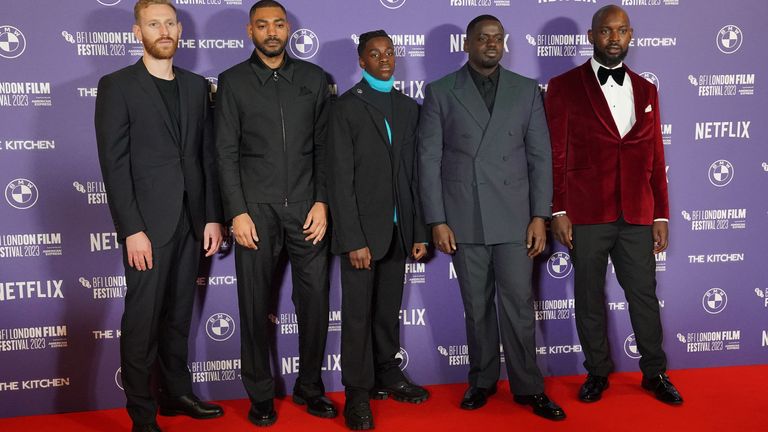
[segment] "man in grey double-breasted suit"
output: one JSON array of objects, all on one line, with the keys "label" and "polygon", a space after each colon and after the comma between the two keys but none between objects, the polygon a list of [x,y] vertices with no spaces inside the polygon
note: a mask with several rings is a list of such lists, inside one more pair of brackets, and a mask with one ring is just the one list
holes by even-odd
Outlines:
[{"label": "man in grey double-breasted suit", "polygon": [[[470,362],[469,386],[460,406],[465,409],[481,408],[495,391],[499,375],[499,322],[510,385],[516,402],[532,406],[536,414],[556,421],[565,418],[564,411],[544,395],[543,378],[535,360],[534,315],[531,284],[532,258],[543,251],[546,240],[545,220],[551,216],[552,176],[550,141],[540,91],[536,82],[502,68],[498,63],[504,52],[505,31],[497,18],[484,14],[469,22],[464,49],[469,55],[469,62],[457,71],[428,85],[419,126],[419,150],[420,188],[426,223],[430,224],[437,249],[452,255],[464,303]],[[496,290],[501,314],[496,314]]]}]

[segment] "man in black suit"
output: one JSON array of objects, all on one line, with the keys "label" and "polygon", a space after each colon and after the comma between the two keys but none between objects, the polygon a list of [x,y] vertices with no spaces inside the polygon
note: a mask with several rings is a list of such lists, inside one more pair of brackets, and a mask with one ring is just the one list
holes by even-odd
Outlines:
[{"label": "man in black suit", "polygon": [[333,221],[332,252],[341,255],[342,307],[342,342],[341,351],[342,381],[346,389],[345,417],[347,426],[354,430],[373,429],[373,419],[369,404],[369,395],[383,399],[390,395],[397,400],[418,404],[429,398],[426,390],[410,382],[404,375],[395,356],[399,351],[399,313],[403,291],[405,258],[410,253],[417,261],[425,255],[427,238],[417,193],[415,135],[418,122],[418,103],[392,88],[394,82],[395,58],[393,43],[383,29],[362,34],[358,44],[359,63],[363,71],[363,79],[334,103],[329,129],[328,150],[328,184],[330,208]]},{"label": "man in black suit", "polygon": [[281,253],[285,248],[291,263],[293,292],[292,297],[298,319],[300,368],[293,392],[293,402],[307,406],[308,413],[330,419],[337,415],[336,409],[324,394],[321,372],[327,334],[329,301],[327,221],[324,156],[327,118],[326,107],[329,91],[325,71],[311,63],[291,58],[284,51],[290,32],[285,9],[275,0],[260,0],[251,8],[248,32],[256,48],[249,59],[223,72],[219,77],[216,110],[216,142],[222,196],[226,218],[231,219],[237,244],[235,254],[241,329],[242,380],[252,403],[248,418],[259,426],[273,425],[277,418],[273,403],[275,393],[269,358],[268,318],[274,273]]},{"label": "man in black suit", "polygon": [[95,116],[95,125],[100,163],[117,235],[124,245],[123,252],[127,289],[121,327],[121,361],[123,384],[134,432],[159,431],[155,418],[157,407],[150,388],[151,369],[157,359],[161,376],[160,414],[165,415],[185,414],[195,418],[213,418],[224,414],[219,406],[200,401],[192,392],[191,377],[187,366],[188,348],[187,344],[201,247],[210,257],[217,252],[223,236],[222,218],[210,124],[207,81],[202,77],[171,65],[181,31],[174,6],[167,0],[139,0],[135,6],[134,34],[144,45],[144,56],[135,64],[103,77],[99,82]]}]

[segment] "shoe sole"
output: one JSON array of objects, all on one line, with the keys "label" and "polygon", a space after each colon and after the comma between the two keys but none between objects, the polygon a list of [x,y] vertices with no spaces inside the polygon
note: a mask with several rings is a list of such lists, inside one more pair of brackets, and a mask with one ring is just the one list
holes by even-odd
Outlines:
[{"label": "shoe sole", "polygon": [[374,429],[374,424],[372,423],[366,423],[361,425],[353,426],[346,422],[345,423],[345,424],[349,429],[354,430],[369,430]]},{"label": "shoe sole", "polygon": [[425,402],[429,398],[428,394],[421,397],[412,397],[402,396],[396,393],[390,392],[383,390],[374,390],[371,394],[371,398],[377,400],[387,400],[390,396],[396,401],[414,404],[419,404]]},{"label": "shoe sole", "polygon": [[[332,412],[320,411],[312,410],[308,405],[307,407],[307,412],[312,415],[317,417],[330,419],[335,418],[339,415],[337,411]],[[307,405],[306,400],[293,394],[292,398],[293,402],[301,406]]]},{"label": "shoe sole", "polygon": [[160,408],[159,411],[159,415],[167,417],[182,416],[186,416],[195,419],[201,420],[212,419],[217,418],[223,416],[224,413],[222,412],[210,415],[202,416],[194,416],[187,413],[183,411],[179,410],[166,409]]},{"label": "shoe sole", "polygon": [[270,426],[276,423],[277,419],[276,415],[275,418],[267,420],[260,420],[254,419],[249,413],[248,418],[248,420],[253,424],[260,427],[265,427]]},{"label": "shoe sole", "polygon": [[654,398],[663,403],[673,406],[677,406],[682,405],[684,401],[683,400],[677,401],[666,401],[658,398],[655,394],[655,389],[651,387],[652,388],[650,388],[646,386],[641,383],[641,388],[651,393],[654,397]]}]

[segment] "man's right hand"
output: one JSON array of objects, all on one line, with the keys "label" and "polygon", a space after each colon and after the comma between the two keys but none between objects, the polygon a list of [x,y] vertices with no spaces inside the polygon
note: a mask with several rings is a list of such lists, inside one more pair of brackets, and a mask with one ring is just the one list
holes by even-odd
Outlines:
[{"label": "man's right hand", "polygon": [[572,239],[573,241],[572,224],[567,215],[553,217],[551,223],[551,230],[555,239],[562,244],[570,249],[573,249]]},{"label": "man's right hand", "polygon": [[126,237],[125,245],[127,254],[128,265],[133,268],[139,271],[151,270],[153,268],[152,251],[152,247],[151,242],[145,233],[142,231]]},{"label": "man's right hand", "polygon": [[349,252],[349,259],[352,266],[356,269],[364,269],[371,270],[371,265],[372,257],[370,251],[368,247],[363,248],[359,249]]},{"label": "man's right hand", "polygon": [[255,225],[248,213],[243,213],[233,218],[233,234],[237,243],[243,247],[251,249],[258,249],[257,244],[259,240]]},{"label": "man's right hand", "polygon": [[433,241],[439,250],[447,254],[453,254],[457,249],[454,233],[448,225],[444,223],[432,227],[432,233]]}]

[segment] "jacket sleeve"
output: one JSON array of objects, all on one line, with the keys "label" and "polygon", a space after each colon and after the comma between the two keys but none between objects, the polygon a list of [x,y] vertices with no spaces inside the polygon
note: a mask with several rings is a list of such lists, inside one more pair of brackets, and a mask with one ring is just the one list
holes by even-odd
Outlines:
[{"label": "jacket sleeve", "polygon": [[213,113],[211,101],[209,98],[210,84],[204,79],[204,99],[203,103],[205,104],[204,115],[202,152],[205,187],[206,222],[223,223],[223,214],[221,200],[221,195],[219,185],[215,145],[213,125]]},{"label": "jacket sleeve", "polygon": [[320,83],[320,87],[317,92],[317,97],[315,109],[314,140],[314,164],[313,168],[314,174],[314,200],[317,202],[327,202],[326,167],[327,165],[325,161],[327,140],[329,109],[329,87],[327,78],[324,71]]},{"label": "jacket sleeve", "polygon": [[[413,163],[411,170],[412,175],[410,189],[413,200],[414,212],[414,218],[413,222],[414,230],[414,242],[426,243],[430,241],[427,228],[424,219],[421,198],[420,199],[419,186],[418,161],[416,154],[410,156],[410,159]],[[414,128],[414,133],[410,138],[412,142],[411,148],[415,154],[418,140],[418,125],[419,107],[417,104],[416,113],[417,123]]]},{"label": "jacket sleeve", "polygon": [[666,167],[663,142],[661,130],[660,112],[658,94],[655,86],[651,86],[653,93],[652,105],[654,108],[654,125],[655,133],[653,147],[653,169],[650,180],[654,200],[653,219],[663,218],[669,220],[668,186],[667,184]]},{"label": "jacket sleeve", "polygon": [[546,218],[551,217],[552,187],[552,152],[546,118],[540,90],[537,83],[533,83],[530,117],[524,139],[526,150],[530,191],[530,199],[531,215]]},{"label": "jacket sleeve", "polygon": [[247,212],[247,207],[242,188],[240,176],[240,159],[239,150],[241,127],[239,113],[233,90],[229,87],[229,83],[224,76],[220,74],[216,98],[215,121],[215,143],[219,183],[225,219],[229,220],[238,215]]},{"label": "jacket sleeve", "polygon": [[563,99],[562,89],[558,80],[552,80],[548,85],[544,103],[551,143],[552,157],[553,192],[552,211],[556,213],[566,211],[565,205],[566,201],[566,157],[567,151],[568,117],[567,101]]},{"label": "jacket sleeve", "polygon": [[98,86],[94,118],[98,153],[102,175],[108,196],[109,206],[119,240],[147,229],[137,204],[131,166],[130,122],[126,102],[118,84],[114,82],[114,78],[106,76],[99,81]]},{"label": "jacket sleeve", "polygon": [[345,253],[365,247],[367,243],[361,224],[354,185],[355,179],[354,144],[349,124],[339,103],[332,103],[328,133],[327,150],[328,172],[328,195],[333,225],[334,242],[338,245],[338,253]]},{"label": "jacket sleeve", "polygon": [[443,198],[441,175],[441,168],[443,149],[443,129],[440,106],[431,85],[426,86],[424,103],[421,111],[418,132],[418,175],[420,197],[422,202],[424,222],[428,224],[446,221]]}]

